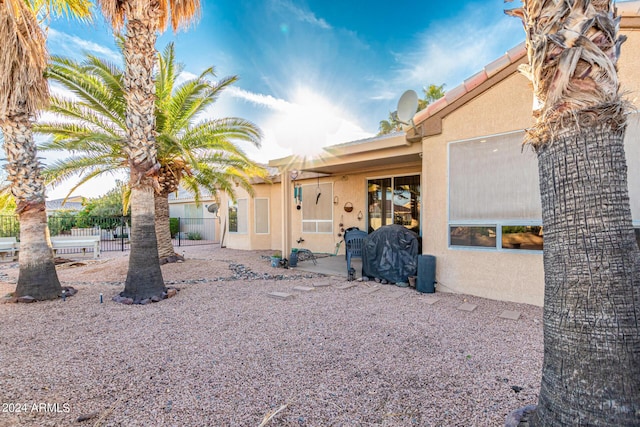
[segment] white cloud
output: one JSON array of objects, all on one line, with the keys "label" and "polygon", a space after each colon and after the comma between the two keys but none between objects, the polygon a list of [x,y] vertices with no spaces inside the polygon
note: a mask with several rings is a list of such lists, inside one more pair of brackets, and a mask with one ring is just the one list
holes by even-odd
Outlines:
[{"label": "white cloud", "polygon": [[248,149],[248,154],[255,158],[252,153],[260,155],[259,161],[263,161],[292,154],[301,155],[310,155],[320,152],[323,147],[365,138],[372,136],[369,132],[364,131],[360,125],[351,119],[349,114],[333,103],[309,87],[300,87],[294,91],[290,101],[267,95],[254,93],[235,87],[229,87],[226,92],[234,97],[261,107],[266,107],[268,111],[262,121],[261,127],[264,134],[263,149],[259,151]]},{"label": "white cloud", "polygon": [[283,111],[290,108],[291,104],[285,100],[276,98],[270,95],[265,95],[247,91],[236,87],[232,86],[225,89],[226,93],[236,98],[251,102],[256,105],[270,108],[270,109]]},{"label": "white cloud", "polygon": [[176,87],[184,83],[184,82],[198,78],[198,75],[195,74],[190,72],[186,71],[183,70],[176,78],[175,85]]},{"label": "white cloud", "polygon": [[322,18],[318,18],[313,12],[303,10],[295,5],[291,2],[286,0],[276,0],[274,3],[279,6],[291,13],[295,19],[301,22],[307,23],[312,25],[329,31],[333,27]]},{"label": "white cloud", "polygon": [[445,90],[452,89],[469,77],[482,70],[484,66],[501,56],[508,49],[515,46],[525,38],[520,22],[515,19],[501,16],[500,19],[488,19],[484,16],[476,16],[482,12],[474,14],[465,12],[451,21],[443,22],[428,29],[419,36],[415,44],[405,52],[397,53],[396,58],[399,68],[393,83],[394,87],[419,89],[429,84],[446,84]]},{"label": "white cloud", "polygon": [[120,53],[112,49],[94,42],[61,32],[52,28],[48,28],[48,39],[50,43],[55,44],[56,48],[51,50],[58,53],[62,50],[67,53],[75,54],[89,52],[116,62],[121,63],[122,57]]}]

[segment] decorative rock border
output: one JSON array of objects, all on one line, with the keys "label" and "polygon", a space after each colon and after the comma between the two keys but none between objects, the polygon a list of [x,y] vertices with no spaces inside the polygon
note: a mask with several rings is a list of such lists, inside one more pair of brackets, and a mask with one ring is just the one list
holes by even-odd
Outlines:
[{"label": "decorative rock border", "polygon": [[[5,295],[2,299],[1,303],[33,303],[39,301],[35,298],[29,295],[25,295],[20,297],[15,297],[12,293]],[[62,286],[62,292],[60,298],[65,302],[66,298],[74,296],[78,291],[74,288],[70,286]]]},{"label": "decorative rock border", "polygon": [[131,305],[135,304],[140,305],[146,305],[152,303],[158,302],[175,296],[180,289],[173,287],[165,287],[165,289],[160,296],[156,295],[149,298],[143,299],[135,299],[123,296],[123,292],[113,297],[112,301],[126,305]]}]

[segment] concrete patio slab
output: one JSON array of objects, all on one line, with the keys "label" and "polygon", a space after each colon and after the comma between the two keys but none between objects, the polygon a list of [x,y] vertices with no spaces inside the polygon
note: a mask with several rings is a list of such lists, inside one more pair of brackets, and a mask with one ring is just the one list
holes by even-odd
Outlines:
[{"label": "concrete patio slab", "polygon": [[521,317],[521,312],[517,311],[505,310],[498,316],[501,318],[512,320],[517,320]]},{"label": "concrete patio slab", "polygon": [[284,292],[272,292],[268,294],[267,295],[267,296],[273,298],[282,300],[286,300],[290,299],[294,297],[294,294],[292,294]]},{"label": "concrete patio slab", "polygon": [[424,297],[423,300],[426,304],[432,305],[441,300],[441,298],[433,297]]},{"label": "concrete patio slab", "polygon": [[303,292],[307,292],[315,290],[315,288],[314,287],[304,286],[297,286],[292,289],[294,290]]},{"label": "concrete patio slab", "polygon": [[477,305],[469,303],[465,303],[456,308],[458,309],[458,310],[470,312],[474,311],[477,307]]}]

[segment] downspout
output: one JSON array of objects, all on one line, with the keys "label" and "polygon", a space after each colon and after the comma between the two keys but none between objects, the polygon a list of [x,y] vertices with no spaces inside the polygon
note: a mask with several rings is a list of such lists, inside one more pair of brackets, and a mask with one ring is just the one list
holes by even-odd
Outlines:
[{"label": "downspout", "polygon": [[282,198],[281,202],[282,216],[282,240],[280,245],[283,258],[288,258],[291,248],[291,239],[292,233],[291,214],[292,208],[291,204],[292,198],[292,182],[288,170],[281,170],[281,194]]}]

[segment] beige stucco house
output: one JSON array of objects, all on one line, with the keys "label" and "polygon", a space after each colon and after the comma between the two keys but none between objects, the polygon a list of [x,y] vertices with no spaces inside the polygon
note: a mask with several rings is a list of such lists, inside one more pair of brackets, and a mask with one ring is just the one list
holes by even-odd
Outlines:
[{"label": "beige stucco house", "polygon": [[[523,130],[532,125],[532,88],[516,68],[527,60],[524,43],[509,51],[414,117],[415,128],[408,131],[329,147],[322,154],[311,159],[291,157],[271,161],[270,166],[280,169],[279,177],[272,184],[256,183],[254,198],[240,192],[236,204],[220,199],[221,240],[225,246],[240,249],[277,249],[286,254],[294,247],[307,248],[315,252],[344,253],[342,238],[345,229],[356,227],[369,232],[385,224],[399,223],[416,231],[422,237],[422,253],[436,256],[437,291],[470,294],[494,299],[542,305],[544,283],[541,247],[544,238],[541,223],[536,156],[530,149],[522,148]],[[640,103],[640,1],[618,3],[622,31],[629,38],[622,48],[619,71],[623,89],[636,106]],[[640,117],[636,112],[630,115],[626,142],[632,210],[635,225],[640,229]]]}]

